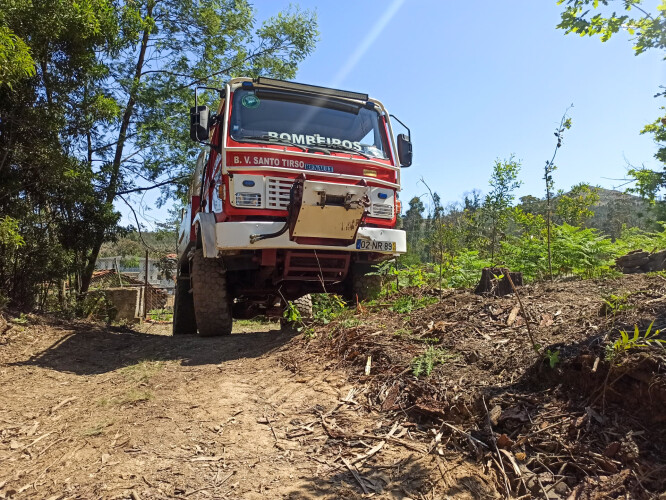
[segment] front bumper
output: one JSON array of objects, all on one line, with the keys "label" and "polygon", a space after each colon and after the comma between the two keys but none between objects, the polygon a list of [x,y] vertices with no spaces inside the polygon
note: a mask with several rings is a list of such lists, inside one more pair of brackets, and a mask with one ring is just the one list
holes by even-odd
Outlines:
[{"label": "front bumper", "polygon": [[[274,238],[260,240],[254,243],[250,243],[250,235],[275,233],[283,227],[284,222],[224,222],[215,224],[215,238],[217,250],[243,250],[266,249],[314,249],[359,252],[368,251],[390,255],[399,255],[406,252],[406,231],[391,229],[364,227],[359,228],[355,242],[348,246],[341,246],[300,244],[290,240],[288,232]],[[377,245],[358,245],[358,240],[391,243],[383,246],[392,248],[389,250],[376,249]],[[357,248],[357,246],[370,248],[366,249]]]}]

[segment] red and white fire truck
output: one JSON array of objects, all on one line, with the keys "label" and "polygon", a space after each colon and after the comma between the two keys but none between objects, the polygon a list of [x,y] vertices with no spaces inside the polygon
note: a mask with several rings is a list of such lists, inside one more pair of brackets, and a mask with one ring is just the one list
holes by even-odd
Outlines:
[{"label": "red and white fire truck", "polygon": [[400,208],[397,193],[400,188],[400,169],[412,164],[412,148],[409,132],[394,136],[390,115],[382,103],[364,94],[259,77],[231,79],[220,92],[220,104],[215,115],[205,106],[196,105],[191,111],[191,138],[206,145],[198,159],[178,237],[178,268],[173,327],[173,334],[230,335],[233,318],[246,318],[262,314],[280,316],[289,301],[293,301],[305,315],[311,307],[310,293],[338,293],[351,301],[362,300],[377,292],[377,278],[372,265],[406,252],[405,232],[395,228]]}]

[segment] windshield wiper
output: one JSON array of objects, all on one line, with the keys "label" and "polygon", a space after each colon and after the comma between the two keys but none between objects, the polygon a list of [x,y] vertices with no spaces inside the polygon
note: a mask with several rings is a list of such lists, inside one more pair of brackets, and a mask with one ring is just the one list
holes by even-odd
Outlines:
[{"label": "windshield wiper", "polygon": [[288,140],[280,138],[271,137],[267,135],[259,136],[244,136],[241,138],[235,139],[232,134],[232,138],[238,142],[242,142],[247,141],[263,143],[268,144],[283,144],[294,147],[298,148],[305,152],[307,151],[306,147]]},{"label": "windshield wiper", "polygon": [[307,152],[320,152],[329,155],[331,155],[331,151],[329,149],[319,146],[308,146],[307,148]]},{"label": "windshield wiper", "polygon": [[327,143],[327,149],[335,151],[352,152],[350,153],[358,154],[368,159],[372,159],[372,157],[366,153],[352,147],[347,147],[341,144],[329,145]]}]

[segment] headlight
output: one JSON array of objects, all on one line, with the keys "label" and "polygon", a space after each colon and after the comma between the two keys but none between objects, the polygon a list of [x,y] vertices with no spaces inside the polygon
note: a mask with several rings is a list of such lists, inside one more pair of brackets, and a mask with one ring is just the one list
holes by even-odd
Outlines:
[{"label": "headlight", "polygon": [[261,194],[259,193],[237,192],[235,196],[235,202],[236,206],[251,207],[261,207]]}]

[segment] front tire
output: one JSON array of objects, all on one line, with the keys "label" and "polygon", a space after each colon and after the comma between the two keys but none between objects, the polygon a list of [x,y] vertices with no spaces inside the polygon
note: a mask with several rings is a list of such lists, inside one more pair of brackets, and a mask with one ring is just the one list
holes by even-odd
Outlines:
[{"label": "front tire", "polygon": [[301,297],[295,300],[294,304],[296,308],[299,312],[302,320],[308,320],[312,318],[313,314],[313,307],[312,298],[310,294]]},{"label": "front tire", "polygon": [[203,337],[211,337],[231,334],[232,324],[231,301],[227,290],[226,271],[221,260],[204,258],[202,250],[198,248],[194,255],[192,263],[192,281],[194,308],[199,335]]}]

